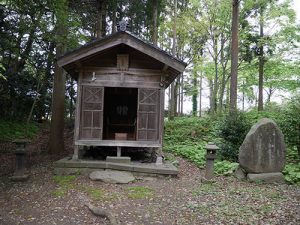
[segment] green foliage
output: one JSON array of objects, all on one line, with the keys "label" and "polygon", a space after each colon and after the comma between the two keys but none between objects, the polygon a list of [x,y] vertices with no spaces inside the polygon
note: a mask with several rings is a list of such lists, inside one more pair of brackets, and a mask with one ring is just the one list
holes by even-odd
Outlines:
[{"label": "green foliage", "polygon": [[239,164],[235,162],[232,162],[224,160],[225,161],[217,161],[214,166],[214,173],[218,175],[226,175],[224,176],[232,175],[235,170],[238,166]]},{"label": "green foliage", "polygon": [[203,168],[205,164],[205,155],[206,153],[204,148],[206,144],[206,141],[213,139],[212,127],[210,117],[203,118],[193,117],[180,117],[175,119],[171,121],[167,121],[165,125],[164,146],[164,151],[169,151],[186,158],[193,162],[201,168]]},{"label": "green foliage", "polygon": [[149,198],[153,196],[153,191],[152,189],[148,187],[139,186],[136,186],[132,187],[128,187],[127,189],[128,193],[127,193],[129,198],[134,199],[145,199]]},{"label": "green foliage", "polygon": [[177,144],[173,146],[166,147],[165,150],[170,151],[187,159],[188,159],[196,164],[198,167],[203,168],[204,168],[205,162],[205,155],[206,155],[204,147],[206,144],[206,142],[202,142],[194,145],[184,144]]},{"label": "green foliage", "polygon": [[284,170],[283,171],[284,176],[286,181],[291,184],[296,184],[300,185],[300,163],[296,164],[288,164],[286,165]]},{"label": "green foliage", "polygon": [[244,113],[236,111],[229,114],[225,114],[225,116],[221,119],[217,125],[216,130],[217,134],[221,137],[220,150],[216,153],[218,153],[218,157],[222,160],[227,160],[235,162],[239,161],[238,160],[238,156],[239,148],[243,141],[246,135],[250,128],[249,122],[248,121]]},{"label": "green foliage", "polygon": [[63,176],[55,175],[57,176],[53,176],[53,181],[58,184],[58,188],[54,191],[51,194],[55,197],[62,197],[66,195],[69,189],[73,189],[75,187],[73,183],[73,182],[76,178],[77,177],[73,175]]},{"label": "green foliage", "polygon": [[252,110],[246,113],[247,119],[251,125],[253,125],[262,118],[269,118],[273,120],[278,125],[282,132],[284,136],[285,142],[287,146],[287,162],[299,162],[300,158],[299,152],[300,144],[300,135],[299,137],[300,129],[300,96],[296,96],[287,102],[281,105],[271,104],[266,106],[265,111],[259,112]]},{"label": "green foliage", "polygon": [[63,186],[67,186],[71,184],[76,178],[76,176],[75,175],[61,176],[57,175],[53,177],[53,179],[58,185]]},{"label": "green foliage", "polygon": [[67,191],[64,189],[58,189],[54,191],[51,193],[54,197],[62,197],[66,195]]},{"label": "green foliage", "polygon": [[212,135],[212,129],[210,117],[201,118],[197,117],[179,117],[172,120],[170,120],[166,122],[165,127],[165,142],[169,143],[180,142],[178,143],[187,142],[196,143],[200,138],[203,140],[207,141]]},{"label": "green foliage", "polygon": [[103,199],[105,193],[102,189],[96,188],[98,189],[94,188],[88,188],[90,189],[86,189],[86,190],[90,197],[94,200],[99,200]]},{"label": "green foliage", "polygon": [[31,123],[27,126],[25,122],[15,121],[10,121],[0,120],[0,140],[3,140],[10,141],[14,139],[23,138],[33,138],[37,133],[39,129],[36,123]]},{"label": "green foliage", "polygon": [[281,115],[282,116],[280,121],[278,121],[280,127],[284,135],[286,144],[288,145],[291,155],[292,155],[294,150],[298,147],[298,157],[293,159],[299,162],[300,160],[300,94],[292,99],[285,105],[284,104],[283,109]]}]

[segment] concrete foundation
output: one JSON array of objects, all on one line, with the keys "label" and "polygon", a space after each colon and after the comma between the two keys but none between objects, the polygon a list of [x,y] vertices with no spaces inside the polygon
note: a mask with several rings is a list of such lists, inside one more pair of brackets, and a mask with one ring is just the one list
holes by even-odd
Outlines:
[{"label": "concrete foundation", "polygon": [[169,175],[178,176],[178,169],[174,165],[166,163],[162,164],[148,163],[141,163],[137,162],[125,163],[118,163],[105,161],[95,160],[74,160],[70,157],[67,157],[54,162],[54,173],[67,175],[68,174],[87,174],[92,171],[101,169],[106,170],[106,169],[124,171],[129,171],[136,175]]}]

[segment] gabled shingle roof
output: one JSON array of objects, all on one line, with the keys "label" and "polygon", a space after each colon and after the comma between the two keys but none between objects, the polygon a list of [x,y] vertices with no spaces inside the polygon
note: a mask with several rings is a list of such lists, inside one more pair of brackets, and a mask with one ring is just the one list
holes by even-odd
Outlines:
[{"label": "gabled shingle roof", "polygon": [[92,55],[95,55],[105,50],[118,45],[123,44],[127,45],[151,57],[152,57],[175,70],[179,73],[183,72],[187,64],[186,63],[148,42],[127,31],[120,31],[106,36],[102,38],[96,39],[78,48],[66,53],[62,57],[58,58],[58,65],[64,68],[69,65]]}]

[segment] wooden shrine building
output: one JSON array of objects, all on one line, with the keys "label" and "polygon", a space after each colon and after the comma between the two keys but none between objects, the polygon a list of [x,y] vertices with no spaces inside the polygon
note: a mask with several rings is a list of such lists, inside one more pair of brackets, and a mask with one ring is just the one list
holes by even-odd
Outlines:
[{"label": "wooden shrine building", "polygon": [[77,159],[79,146],[104,146],[127,147],[145,147],[162,148],[164,113],[164,91],[185,68],[186,64],[157,47],[142,40],[124,29],[113,34],[93,41],[66,54],[58,59],[58,65],[66,70],[78,82],[77,91],[77,96],[74,139],[75,143],[75,147],[73,159]]}]

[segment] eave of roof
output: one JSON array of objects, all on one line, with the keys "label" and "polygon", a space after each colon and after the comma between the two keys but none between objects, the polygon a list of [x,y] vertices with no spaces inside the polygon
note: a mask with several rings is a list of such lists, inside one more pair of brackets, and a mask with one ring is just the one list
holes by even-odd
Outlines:
[{"label": "eave of roof", "polygon": [[[62,57],[58,58],[58,65],[62,67],[75,62],[84,58],[102,51],[108,48],[116,46],[121,44],[125,44],[138,50],[149,56],[153,57],[151,50],[156,52],[159,56],[158,60],[167,65],[175,69],[179,72],[183,72],[184,68],[188,65],[186,63],[163,50],[127,31],[120,31],[95,40],[94,40],[78,48],[66,53]],[[142,44],[142,46],[137,45],[135,46],[129,39],[137,43]],[[116,39],[118,36],[122,37],[127,35],[128,39],[124,38]],[[114,40],[114,42],[110,44],[110,40]],[[149,48],[145,50],[143,47]]]}]

